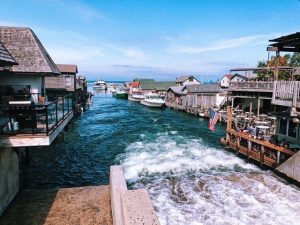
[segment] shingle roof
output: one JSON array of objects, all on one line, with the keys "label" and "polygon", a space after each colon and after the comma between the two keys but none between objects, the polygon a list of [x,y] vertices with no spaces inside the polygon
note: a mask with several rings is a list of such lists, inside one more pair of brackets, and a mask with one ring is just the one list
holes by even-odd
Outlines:
[{"label": "shingle roof", "polygon": [[9,66],[16,65],[18,64],[8,51],[2,43],[0,41],[0,66]]},{"label": "shingle roof", "polygon": [[9,52],[18,63],[19,64],[12,67],[12,71],[18,73],[30,73],[49,74],[53,75],[56,74],[60,74],[60,72],[50,56],[43,46],[41,42],[30,28],[10,27],[0,27],[0,40]]},{"label": "shingle roof", "polygon": [[232,79],[234,75],[230,74],[226,74],[225,77],[227,77],[230,81]]},{"label": "shingle roof", "polygon": [[191,77],[192,76],[181,76],[177,78],[176,79],[176,83],[180,83],[185,81]]},{"label": "shingle roof", "polygon": [[56,65],[61,73],[64,74],[74,74],[78,73],[77,65],[69,64],[56,64]]},{"label": "shingle roof", "polygon": [[186,94],[186,91],[183,91],[184,87],[180,86],[173,86],[169,87],[167,91],[171,90],[172,91],[177,94],[181,95]]},{"label": "shingle roof", "polygon": [[192,85],[189,85],[185,86],[188,92],[193,93],[217,93],[224,92],[224,89],[221,88],[219,84],[196,84]]},{"label": "shingle roof", "polygon": [[140,83],[141,89],[146,90],[153,90],[166,91],[170,86],[174,86],[177,84],[173,81],[163,81],[157,82],[159,81],[149,82],[148,81],[146,82],[140,81]]}]

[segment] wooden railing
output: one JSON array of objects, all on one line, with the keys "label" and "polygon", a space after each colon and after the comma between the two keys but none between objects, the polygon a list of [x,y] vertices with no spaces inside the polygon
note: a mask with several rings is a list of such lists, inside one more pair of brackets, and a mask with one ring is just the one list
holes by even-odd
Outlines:
[{"label": "wooden railing", "polygon": [[286,106],[291,107],[300,107],[300,81],[275,81],[273,93],[272,102],[273,104]]},{"label": "wooden railing", "polygon": [[230,82],[229,85],[229,91],[240,91],[238,90],[245,91],[256,91],[271,92],[273,91],[274,83],[274,82],[256,81],[254,82],[249,81],[245,82]]}]

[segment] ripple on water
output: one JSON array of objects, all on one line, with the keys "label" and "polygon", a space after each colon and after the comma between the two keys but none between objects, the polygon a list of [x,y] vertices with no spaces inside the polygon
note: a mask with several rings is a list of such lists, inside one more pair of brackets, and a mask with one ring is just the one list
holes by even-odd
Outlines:
[{"label": "ripple on water", "polygon": [[202,139],[191,139],[172,132],[164,132],[150,136],[146,134],[142,141],[138,141],[129,145],[124,153],[118,156],[124,168],[126,177],[131,188],[147,188],[158,214],[161,224],[248,224],[299,224],[300,218],[300,190],[279,180],[270,172],[262,171],[254,165],[248,164],[241,159],[221,149],[210,147],[205,144]]}]

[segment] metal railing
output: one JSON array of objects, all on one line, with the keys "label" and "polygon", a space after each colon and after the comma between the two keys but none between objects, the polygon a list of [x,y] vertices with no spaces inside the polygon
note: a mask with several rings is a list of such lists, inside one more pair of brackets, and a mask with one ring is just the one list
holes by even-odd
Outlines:
[{"label": "metal railing", "polygon": [[53,101],[49,101],[42,103],[34,103],[33,101],[15,102],[11,102],[8,107],[5,114],[0,115],[0,134],[6,134],[10,135],[21,134],[45,134],[49,135],[69,116],[73,109],[73,105],[72,94],[66,96],[60,97]]},{"label": "metal railing", "polygon": [[248,81],[246,82],[230,82],[229,85],[229,90],[254,90],[273,91],[274,86],[274,82],[258,81]]}]

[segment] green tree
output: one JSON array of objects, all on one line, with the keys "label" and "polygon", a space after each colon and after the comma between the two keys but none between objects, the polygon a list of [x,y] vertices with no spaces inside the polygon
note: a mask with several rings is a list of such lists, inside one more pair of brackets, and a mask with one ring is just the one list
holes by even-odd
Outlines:
[{"label": "green tree", "polygon": [[289,65],[292,66],[296,66],[294,67],[300,66],[300,53],[296,52],[294,53],[293,53],[289,60]]}]

